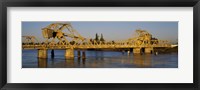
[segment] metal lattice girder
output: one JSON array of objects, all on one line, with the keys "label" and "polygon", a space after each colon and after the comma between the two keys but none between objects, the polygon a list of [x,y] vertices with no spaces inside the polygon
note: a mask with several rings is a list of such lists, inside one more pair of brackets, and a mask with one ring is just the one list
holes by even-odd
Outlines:
[{"label": "metal lattice girder", "polygon": [[31,44],[39,43],[35,36],[22,36],[23,41],[22,42],[26,44],[28,44],[33,43]]},{"label": "metal lattice girder", "polygon": [[69,43],[71,41],[75,41],[76,45],[78,43],[84,42],[83,41],[87,39],[85,38],[78,33],[72,26],[70,23],[53,23],[44,28],[42,28],[43,37],[47,39],[54,38],[56,38],[60,41],[58,42],[63,42],[64,39],[65,43]]},{"label": "metal lattice girder", "polygon": [[139,30],[135,30],[135,36],[133,38],[129,38],[127,41],[130,43],[134,43],[132,44],[139,47],[142,46],[149,46],[161,44],[168,44],[170,43],[166,40],[158,40],[157,38],[153,38],[151,34],[145,30],[137,29]]}]

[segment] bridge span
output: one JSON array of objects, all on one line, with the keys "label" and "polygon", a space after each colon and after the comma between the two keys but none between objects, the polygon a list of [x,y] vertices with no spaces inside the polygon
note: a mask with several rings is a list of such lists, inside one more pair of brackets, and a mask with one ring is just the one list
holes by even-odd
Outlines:
[{"label": "bridge span", "polygon": [[[113,44],[109,44],[105,45],[106,44],[98,45],[56,45],[58,44],[52,45],[44,45],[46,44],[42,45],[42,44],[40,45],[22,45],[22,49],[37,49],[38,51],[38,57],[41,58],[47,58],[48,54],[47,56],[47,50],[64,50],[66,51],[65,56],[67,58],[73,58],[74,56],[74,50],[79,50],[96,49],[114,49],[112,50],[119,49],[129,49],[127,50],[134,49],[132,50],[134,54],[147,53],[154,53],[154,48],[171,48],[171,45],[169,44],[154,45],[148,46],[150,45],[144,45],[138,46],[126,44],[118,45]],[[144,49],[144,52],[141,50]]]}]

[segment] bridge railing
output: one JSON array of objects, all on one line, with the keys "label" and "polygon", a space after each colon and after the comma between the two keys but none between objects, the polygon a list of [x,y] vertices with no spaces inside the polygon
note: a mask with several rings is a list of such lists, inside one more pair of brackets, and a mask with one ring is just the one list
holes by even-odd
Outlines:
[{"label": "bridge railing", "polygon": [[42,48],[51,49],[58,49],[73,48],[87,48],[85,49],[90,48],[127,48],[142,47],[171,47],[171,44],[161,44],[145,45],[140,45],[140,46],[132,44],[120,43],[122,44],[84,44],[86,45],[81,44],[69,45],[71,44],[67,45],[54,44],[50,45],[52,44],[23,44],[22,47],[24,49],[38,49]]}]

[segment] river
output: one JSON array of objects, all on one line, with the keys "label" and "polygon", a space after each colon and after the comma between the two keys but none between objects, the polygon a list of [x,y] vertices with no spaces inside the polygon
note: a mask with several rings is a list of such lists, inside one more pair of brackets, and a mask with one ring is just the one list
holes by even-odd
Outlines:
[{"label": "river", "polygon": [[55,54],[55,58],[51,58],[51,50],[48,50],[48,59],[38,59],[37,56],[37,50],[22,50],[22,68],[178,68],[178,54],[176,53],[159,54],[157,55],[151,54],[137,55],[133,55],[131,52],[129,56],[127,53],[123,53],[119,51],[85,51],[86,55],[86,59],[78,58],[77,55],[77,51],[73,52],[76,54],[74,54],[75,56],[73,60],[66,60],[64,56],[65,52],[65,50],[54,50]]}]

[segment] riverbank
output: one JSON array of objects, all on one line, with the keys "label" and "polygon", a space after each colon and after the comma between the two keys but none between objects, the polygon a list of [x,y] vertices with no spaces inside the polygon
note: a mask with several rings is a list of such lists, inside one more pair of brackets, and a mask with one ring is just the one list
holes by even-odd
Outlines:
[{"label": "riverbank", "polygon": [[[178,45],[177,47],[169,48],[162,48],[164,47],[160,48],[154,48],[154,52],[163,53],[178,53]],[[133,52],[133,48],[126,48],[122,49],[124,48],[120,49],[108,49],[104,48],[106,49],[86,49],[89,51],[120,51],[118,52],[126,51],[124,52],[128,51]]]},{"label": "riverbank", "polygon": [[154,52],[163,53],[178,53],[178,46],[171,48],[154,48]]}]

